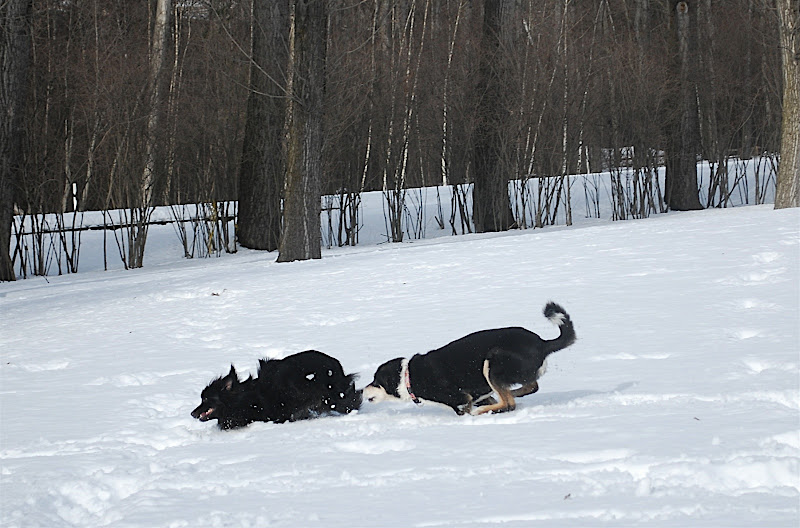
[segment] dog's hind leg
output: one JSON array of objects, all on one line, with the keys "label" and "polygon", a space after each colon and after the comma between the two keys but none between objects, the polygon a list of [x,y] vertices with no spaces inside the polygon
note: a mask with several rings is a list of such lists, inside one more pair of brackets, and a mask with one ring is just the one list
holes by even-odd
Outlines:
[{"label": "dog's hind leg", "polygon": [[497,402],[494,397],[490,396],[486,396],[478,400],[475,401],[474,404],[477,407],[496,404]]},{"label": "dog's hind leg", "polygon": [[516,407],[515,401],[513,396],[509,390],[504,388],[499,388],[495,391],[498,395],[499,401],[493,404],[481,406],[472,414],[479,415],[491,412],[497,413],[513,411]]},{"label": "dog's hind leg", "polygon": [[[511,390],[511,395],[515,398],[522,397],[537,392],[539,388],[538,383],[534,381],[533,383],[522,386],[515,389]],[[488,396],[480,400],[474,402],[475,406],[480,407],[488,405],[493,405],[497,403],[496,399],[490,396]]]},{"label": "dog's hind leg", "polygon": [[482,406],[476,410],[474,414],[477,415],[493,412],[497,413],[513,411],[516,406],[512,392],[506,387],[494,382],[491,377],[490,370],[490,363],[488,359],[484,361],[483,372],[485,378],[492,390],[497,394],[498,400],[496,403]]},{"label": "dog's hind leg", "polygon": [[533,381],[533,382],[522,386],[518,388],[511,391],[512,396],[516,398],[532,394],[538,391],[539,387],[537,381]]}]

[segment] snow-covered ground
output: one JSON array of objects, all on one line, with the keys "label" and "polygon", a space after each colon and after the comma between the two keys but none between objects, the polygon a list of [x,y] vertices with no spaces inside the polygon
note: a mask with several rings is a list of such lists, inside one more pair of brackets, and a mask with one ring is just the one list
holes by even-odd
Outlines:
[{"label": "snow-covered ground", "polygon": [[[660,215],[645,220],[453,237],[409,243],[328,250],[319,261],[275,264],[275,254],[244,251],[220,259],[155,262],[141,270],[97,272],[0,284],[0,525],[4,527],[422,527],[535,526],[798,527],[800,514],[800,210],[774,211],[771,205]],[[384,360],[426,351],[478,329],[521,324],[549,338],[557,333],[540,312],[550,298],[564,305],[575,323],[579,342],[551,357],[539,393],[520,399],[515,413],[465,418],[433,405],[367,404],[357,414],[280,425],[261,423],[228,433],[189,417],[206,383],[235,364],[240,373],[255,372],[260,356],[281,357],[313,347],[339,358],[348,372],[360,371],[362,387]],[[151,232],[153,246],[175,234],[167,227]]]}]

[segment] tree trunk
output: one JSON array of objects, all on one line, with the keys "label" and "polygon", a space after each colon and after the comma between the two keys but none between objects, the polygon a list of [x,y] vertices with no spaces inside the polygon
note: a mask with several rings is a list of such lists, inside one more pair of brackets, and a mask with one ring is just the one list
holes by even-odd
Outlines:
[{"label": "tree trunk", "polygon": [[29,27],[32,4],[32,0],[8,0],[0,4],[0,24],[2,31],[0,38],[0,106],[3,116],[0,126],[0,281],[14,281],[15,277],[10,252],[11,229],[15,199],[16,182],[20,180],[20,167],[22,160],[22,140],[23,136],[22,119],[28,88],[28,68],[30,61],[30,46]]},{"label": "tree trunk", "polygon": [[145,140],[145,158],[141,190],[141,205],[146,208],[154,206],[155,165],[157,137],[160,126],[161,108],[163,97],[161,80],[167,49],[169,25],[169,20],[172,10],[172,0],[158,0],[156,16],[152,39],[150,54],[149,91],[149,101],[148,116]]},{"label": "tree trunk", "polygon": [[250,75],[250,92],[247,105],[247,114],[238,188],[239,205],[237,231],[238,240],[243,246],[253,249],[272,251],[278,248],[280,242],[281,220],[281,196],[286,168],[284,145],[288,82],[287,75],[288,60],[289,6],[286,0],[271,2],[253,0],[252,56]]},{"label": "tree trunk", "polygon": [[703,0],[699,8],[702,21],[698,20],[699,60],[703,79],[695,84],[698,88],[697,98],[700,106],[702,151],[710,166],[709,187],[706,206],[727,207],[730,196],[727,167],[727,149],[728,143],[723,136],[725,132],[719,125],[717,101],[722,99],[718,83],[716,70],[718,61],[715,56],[716,40],[715,18],[712,7],[712,0]]},{"label": "tree trunk", "polygon": [[320,194],[323,164],[323,124],[325,81],[325,65],[327,46],[327,0],[296,0],[294,8],[294,42],[293,51],[292,112],[287,149],[287,168],[284,211],[284,230],[277,262],[287,262],[321,257]]},{"label": "tree trunk", "polygon": [[782,57],[783,79],[782,125],[781,136],[781,152],[777,178],[775,208],[800,207],[800,0],[778,0]]},{"label": "tree trunk", "polygon": [[473,216],[476,232],[488,232],[508,230],[513,223],[513,215],[510,205],[507,174],[502,170],[501,159],[504,146],[501,130],[503,123],[503,107],[501,103],[504,90],[500,61],[501,42],[502,36],[503,4],[502,0],[485,0],[478,85],[479,103],[475,136],[474,157]]},{"label": "tree trunk", "polygon": [[[740,145],[739,158],[748,160],[752,158],[753,154],[753,128],[754,121],[752,112],[747,112],[743,119]],[[750,74],[753,68],[753,51],[755,46],[751,39],[746,40],[746,47],[744,63],[745,81],[744,91],[750,98],[754,91],[752,80]],[[747,7],[745,23],[748,27],[754,26],[754,4],[756,0],[747,0]]]},{"label": "tree trunk", "polygon": [[459,2],[456,15],[451,38],[449,42],[447,59],[444,76],[442,96],[442,128],[441,151],[440,163],[441,179],[441,186],[446,187],[449,182],[449,168],[448,163],[450,155],[450,150],[448,144],[450,126],[448,122],[448,87],[450,74],[458,30],[462,12],[463,4]]},{"label": "tree trunk", "polygon": [[138,194],[138,203],[131,206],[131,225],[128,231],[128,260],[126,268],[139,268],[143,266],[144,255],[149,227],[149,220],[155,204],[154,196],[156,180],[156,155],[158,139],[161,123],[161,114],[163,97],[162,88],[162,75],[167,49],[169,34],[169,21],[172,10],[172,0],[158,0],[150,50],[149,64],[148,91],[145,96],[148,100],[148,114],[144,139],[144,166]]},{"label": "tree trunk", "polygon": [[697,183],[697,154],[700,150],[698,144],[698,115],[695,85],[692,75],[696,68],[691,43],[692,16],[687,2],[678,2],[676,8],[676,19],[680,68],[681,117],[679,131],[677,162],[668,165],[666,202],[672,210],[700,210],[702,206],[699,201]]}]

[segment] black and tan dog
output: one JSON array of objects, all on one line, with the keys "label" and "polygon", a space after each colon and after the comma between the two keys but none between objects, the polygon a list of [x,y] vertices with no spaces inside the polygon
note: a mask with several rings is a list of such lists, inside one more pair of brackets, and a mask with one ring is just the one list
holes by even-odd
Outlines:
[{"label": "black and tan dog", "polygon": [[430,401],[447,405],[460,415],[510,411],[515,409],[515,399],[538,391],[538,379],[545,373],[547,356],[574,343],[576,337],[572,321],[564,309],[552,301],[543,308],[545,317],[560,328],[560,336],[551,340],[543,340],[536,334],[523,328],[515,327],[486,330],[473,333],[425,354],[417,354],[409,359],[397,358],[383,364],[377,369],[374,379],[363,391],[363,396],[369,403],[395,399],[415,402]]}]

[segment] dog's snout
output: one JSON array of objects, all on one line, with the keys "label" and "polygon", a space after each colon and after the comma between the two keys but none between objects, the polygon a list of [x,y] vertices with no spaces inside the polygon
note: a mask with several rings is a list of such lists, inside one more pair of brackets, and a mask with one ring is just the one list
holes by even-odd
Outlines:
[{"label": "dog's snout", "polygon": [[374,403],[382,401],[385,399],[385,391],[381,388],[373,384],[370,384],[365,387],[363,391],[363,396],[366,401],[370,403]]}]

